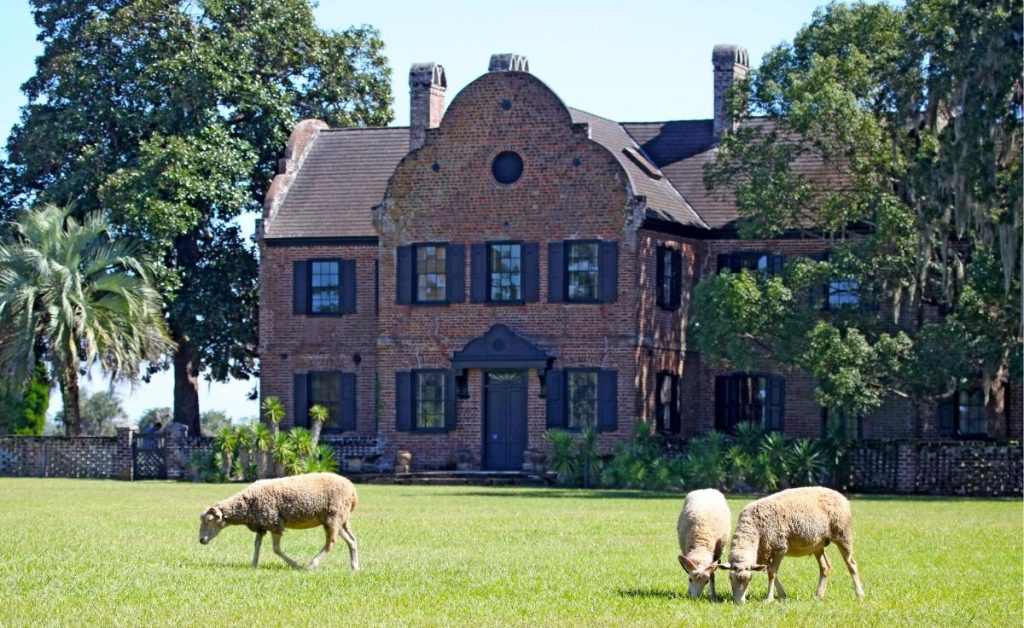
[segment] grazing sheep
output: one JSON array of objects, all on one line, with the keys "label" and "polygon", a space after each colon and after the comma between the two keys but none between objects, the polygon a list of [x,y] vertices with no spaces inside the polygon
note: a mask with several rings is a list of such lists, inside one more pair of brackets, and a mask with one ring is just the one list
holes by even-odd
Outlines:
[{"label": "grazing sheep", "polygon": [[796,556],[815,555],[819,564],[820,576],[816,596],[823,599],[831,566],[823,550],[830,542],[836,545],[851,574],[856,594],[859,599],[864,597],[856,563],[852,556],[853,537],[851,526],[851,512],[848,500],[836,491],[822,487],[806,487],[785,490],[750,503],[741,511],[732,538],[728,564],[734,602],[741,603],[746,599],[752,572],[767,569],[769,583],[766,602],[774,600],[774,588],[778,585],[779,597],[784,599],[786,594],[776,576],[783,556]]},{"label": "grazing sheep", "polygon": [[207,544],[227,525],[243,524],[256,533],[252,567],[257,568],[262,540],[267,532],[271,532],[274,552],[293,568],[300,569],[301,565],[284,554],[280,547],[280,540],[285,528],[306,529],[323,525],[326,533],[326,542],[322,550],[311,559],[307,568],[313,571],[335,544],[339,532],[349,547],[351,570],[358,571],[359,565],[356,540],[349,525],[349,518],[357,503],[357,494],[354,486],[347,478],[331,473],[316,473],[278,479],[260,480],[234,495],[211,506],[201,516],[200,543]]},{"label": "grazing sheep", "polygon": [[718,601],[714,583],[715,571],[719,565],[719,561],[729,535],[731,520],[731,514],[724,495],[715,489],[703,489],[693,491],[687,494],[677,522],[677,531],[680,550],[679,561],[689,578],[689,597],[695,599],[700,596],[705,586],[710,582],[710,596],[713,601]]}]

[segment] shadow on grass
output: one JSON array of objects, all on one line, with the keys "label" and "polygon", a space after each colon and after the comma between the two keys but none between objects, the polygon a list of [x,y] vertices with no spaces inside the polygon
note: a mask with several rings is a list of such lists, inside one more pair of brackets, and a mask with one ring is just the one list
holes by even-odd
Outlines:
[{"label": "shadow on grass", "polygon": [[653,599],[676,600],[682,600],[687,599],[687,595],[676,590],[657,588],[642,588],[620,589],[617,592],[619,596],[634,599]]}]

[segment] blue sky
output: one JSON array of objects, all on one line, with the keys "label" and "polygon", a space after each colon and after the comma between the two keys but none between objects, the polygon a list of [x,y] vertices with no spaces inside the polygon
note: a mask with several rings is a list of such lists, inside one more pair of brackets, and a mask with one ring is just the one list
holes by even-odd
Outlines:
[{"label": "blue sky", "polygon": [[[542,79],[570,106],[621,121],[644,121],[709,118],[712,110],[711,50],[715,44],[738,44],[747,48],[754,66],[771,47],[791,38],[824,0],[696,2],[688,0],[626,1],[613,0],[488,2],[476,0],[436,0],[432,2],[349,2],[322,0],[315,14],[320,27],[339,30],[358,24],[371,24],[380,30],[392,70],[395,125],[408,124],[408,69],[412,63],[432,61],[444,65],[449,85],[448,99],[486,70],[491,53],[516,53],[528,56],[532,73]],[[34,58],[41,50],[27,0],[3,0],[0,10],[0,127],[5,142],[24,102],[19,86],[34,73]],[[237,419],[257,415],[257,404],[244,398],[254,382],[206,385],[201,383],[200,403],[203,410],[220,409]],[[133,420],[147,408],[171,405],[172,378],[167,373],[155,376],[152,383],[118,387]],[[106,385],[98,377],[86,385],[94,389]]]}]

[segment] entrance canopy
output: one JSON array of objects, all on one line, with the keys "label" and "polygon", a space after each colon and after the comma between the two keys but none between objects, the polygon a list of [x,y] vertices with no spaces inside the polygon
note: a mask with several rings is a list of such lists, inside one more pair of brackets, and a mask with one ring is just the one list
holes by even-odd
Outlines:
[{"label": "entrance canopy", "polygon": [[549,368],[556,356],[545,351],[532,342],[517,335],[503,324],[495,324],[484,335],[467,343],[463,349],[453,352],[451,360],[453,369],[462,370],[474,368],[489,369],[537,369],[539,373],[543,373]]}]

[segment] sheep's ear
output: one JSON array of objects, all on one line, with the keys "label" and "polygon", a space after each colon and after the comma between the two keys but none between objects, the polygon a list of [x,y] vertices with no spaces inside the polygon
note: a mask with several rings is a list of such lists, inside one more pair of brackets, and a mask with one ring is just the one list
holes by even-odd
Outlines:
[{"label": "sheep's ear", "polygon": [[678,559],[682,567],[689,573],[695,570],[696,566],[690,559],[683,555],[679,555]]},{"label": "sheep's ear", "polygon": [[751,567],[751,571],[761,571],[765,570],[767,566],[765,565],[760,564],[756,564]]},{"label": "sheep's ear", "polygon": [[717,563],[717,568],[725,570],[731,570],[732,568],[731,564],[727,563]]},{"label": "sheep's ear", "polygon": [[719,566],[719,562],[713,562],[708,566],[707,570],[713,573]]}]

